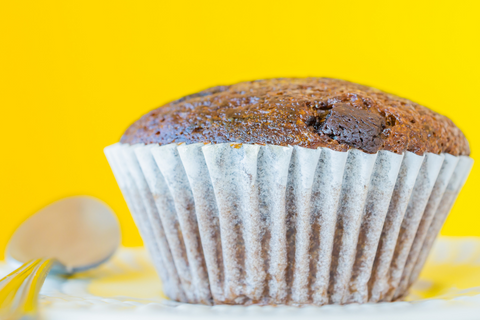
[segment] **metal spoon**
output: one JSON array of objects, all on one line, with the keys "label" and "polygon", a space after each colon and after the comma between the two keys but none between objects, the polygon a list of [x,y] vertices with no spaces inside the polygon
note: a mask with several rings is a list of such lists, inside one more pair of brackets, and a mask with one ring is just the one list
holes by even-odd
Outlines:
[{"label": "metal spoon", "polygon": [[50,271],[62,274],[70,274],[95,267],[109,259],[120,244],[120,233],[118,221],[109,207],[95,198],[83,196],[77,196],[64,199],[47,206],[28,219],[17,229],[7,245],[6,257],[8,262],[12,265],[19,268],[0,281],[0,319],[28,319],[35,318],[37,314],[37,308],[38,294],[46,276]]}]

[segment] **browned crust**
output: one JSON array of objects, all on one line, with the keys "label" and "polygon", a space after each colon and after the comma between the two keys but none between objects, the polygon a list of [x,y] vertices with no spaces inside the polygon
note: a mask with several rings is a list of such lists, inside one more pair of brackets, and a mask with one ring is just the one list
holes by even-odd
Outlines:
[{"label": "browned crust", "polygon": [[227,142],[285,145],[297,145],[308,148],[327,147],[341,152],[355,147],[369,153],[386,150],[401,154],[406,150],[420,155],[426,152],[437,153],[448,153],[456,156],[470,154],[469,144],[464,135],[451,120],[411,101],[365,86],[341,80],[325,78],[288,78],[253,81],[211,88],[175,101],[152,111],[133,124],[123,135],[121,142],[132,144],[140,143],[149,144],[157,143],[162,145],[177,142],[195,143],[200,142],[222,143]]}]

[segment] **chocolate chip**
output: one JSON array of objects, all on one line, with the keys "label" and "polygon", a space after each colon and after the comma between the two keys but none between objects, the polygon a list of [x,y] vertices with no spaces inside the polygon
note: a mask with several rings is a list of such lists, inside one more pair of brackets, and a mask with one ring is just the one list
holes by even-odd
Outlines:
[{"label": "chocolate chip", "polygon": [[345,143],[351,146],[365,151],[371,153],[377,152],[382,145],[381,133],[385,127],[385,123],[384,118],[377,114],[371,112],[367,110],[357,109],[346,104],[336,104],[326,119],[319,131],[333,139],[341,143]]}]

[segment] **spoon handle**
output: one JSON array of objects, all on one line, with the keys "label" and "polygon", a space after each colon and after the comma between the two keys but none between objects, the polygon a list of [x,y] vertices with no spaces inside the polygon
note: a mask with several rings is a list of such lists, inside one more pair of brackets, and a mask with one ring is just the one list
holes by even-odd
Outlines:
[{"label": "spoon handle", "polygon": [[32,260],[24,264],[19,268],[0,280],[0,318],[10,320],[23,319],[35,319],[38,312],[38,296],[45,279],[54,263],[54,259],[39,259]]}]

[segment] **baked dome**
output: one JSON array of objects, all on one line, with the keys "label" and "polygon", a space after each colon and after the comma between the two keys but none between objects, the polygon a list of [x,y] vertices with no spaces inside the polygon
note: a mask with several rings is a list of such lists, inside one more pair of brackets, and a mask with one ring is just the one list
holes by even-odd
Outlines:
[{"label": "baked dome", "polygon": [[130,126],[121,139],[122,143],[135,144],[139,143],[164,145],[175,142],[196,143],[223,143],[227,142],[257,144],[270,144],[283,146],[294,145],[310,148],[325,147],[339,151],[345,151],[351,148],[356,148],[368,153],[374,153],[380,150],[386,150],[400,154],[409,151],[420,155],[426,152],[438,154],[447,153],[457,156],[470,154],[469,144],[464,135],[450,119],[414,102],[365,86],[341,80],[325,78],[282,78],[244,82],[228,86],[218,86],[185,97],[167,104],[150,112]]}]

